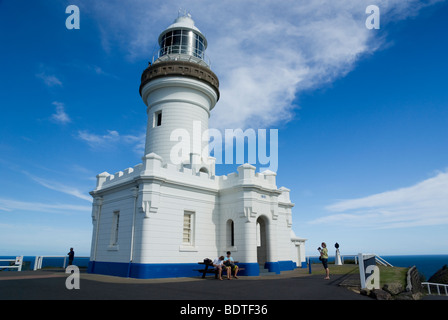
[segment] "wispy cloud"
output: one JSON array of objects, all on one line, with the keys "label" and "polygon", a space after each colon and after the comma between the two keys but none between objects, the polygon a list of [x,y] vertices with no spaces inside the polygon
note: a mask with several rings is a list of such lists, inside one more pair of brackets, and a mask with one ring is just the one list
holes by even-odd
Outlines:
[{"label": "wispy cloud", "polygon": [[74,205],[62,203],[52,203],[54,204],[35,202],[31,202],[1,198],[0,199],[0,210],[11,212],[17,210],[29,211],[38,212],[57,213],[76,212],[91,212],[91,206]]},{"label": "wispy cloud", "polygon": [[357,227],[386,228],[400,228],[413,227],[448,224],[448,172],[440,172],[435,176],[418,183],[412,186],[384,192],[357,199],[342,200],[326,207],[329,212],[339,212],[308,222],[312,224],[327,224]]},{"label": "wispy cloud", "polygon": [[62,84],[61,80],[54,75],[53,74],[49,74],[45,71],[43,71],[41,72],[36,74],[35,76],[43,81],[46,86],[50,87],[54,87],[56,86],[61,87],[62,85]]},{"label": "wispy cloud", "polygon": [[55,113],[51,115],[51,120],[57,123],[62,124],[66,124],[71,122],[71,120],[67,113],[65,112],[65,108],[64,104],[60,102],[55,101],[52,103],[56,108]]},{"label": "wispy cloud", "polygon": [[81,130],[83,131],[78,131],[78,138],[86,142],[91,148],[96,149],[106,149],[115,147],[121,144],[133,146],[134,151],[140,154],[143,154],[145,145],[146,132],[144,132],[139,135],[129,135],[131,134],[121,135],[117,130],[107,130],[107,134],[101,135],[91,133],[85,130]]},{"label": "wispy cloud", "polygon": [[100,76],[104,76],[109,77],[116,79],[118,79],[119,78],[115,75],[108,72],[107,72],[100,67],[95,65],[90,66],[90,67],[92,71],[93,70],[94,73]]},{"label": "wispy cloud", "polygon": [[86,191],[85,193],[74,187],[63,184],[55,181],[51,181],[43,178],[38,177],[25,171],[23,171],[24,174],[28,176],[28,177],[42,186],[43,186],[51,190],[52,190],[64,193],[75,197],[81,199],[91,202],[92,200],[91,196],[89,196]]},{"label": "wispy cloud", "polygon": [[113,43],[117,43],[130,59],[151,59],[159,33],[175,19],[178,6],[188,7],[197,25],[207,36],[209,43],[207,54],[212,58],[212,68],[220,79],[221,98],[211,117],[211,127],[222,128],[269,127],[292,119],[299,106],[294,104],[296,96],[305,90],[323,85],[343,76],[354,68],[357,61],[383,47],[387,40],[387,25],[416,15],[424,7],[441,1],[437,0],[420,1],[384,0],[375,1],[381,10],[382,31],[365,29],[366,6],[372,4],[370,0],[279,1],[221,1],[212,3],[202,0],[186,3],[170,0],[155,5],[144,0],[136,0],[130,4],[115,0],[110,0],[106,5],[101,2],[88,2],[89,8],[102,27],[101,32],[102,43],[107,43],[105,50]]},{"label": "wispy cloud", "polygon": [[118,131],[112,130],[107,130],[108,133],[104,135],[100,135],[94,134],[84,130],[85,131],[78,131],[78,137],[82,140],[86,142],[92,147],[94,148],[103,146],[112,142],[117,142],[120,138]]}]

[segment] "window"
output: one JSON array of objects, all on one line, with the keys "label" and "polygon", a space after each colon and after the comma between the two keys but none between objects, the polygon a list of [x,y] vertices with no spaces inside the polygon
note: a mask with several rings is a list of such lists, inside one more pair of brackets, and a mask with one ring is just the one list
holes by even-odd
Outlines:
[{"label": "window", "polygon": [[153,127],[160,126],[161,126],[162,122],[162,112],[161,110],[154,113],[154,122]]},{"label": "window", "polygon": [[193,245],[193,223],[194,213],[192,212],[186,211],[184,212],[183,229],[183,238],[182,243],[185,245]]},{"label": "window", "polygon": [[205,39],[196,33],[191,30],[185,30],[176,30],[167,32],[163,35],[159,44],[161,49],[159,54],[162,56],[168,54],[187,54],[195,56],[195,57],[204,58],[205,43]]},{"label": "window", "polygon": [[234,224],[233,220],[230,220],[230,218],[227,222],[227,246],[234,247]]},{"label": "window", "polygon": [[110,247],[117,247],[118,245],[119,226],[120,211],[114,211],[113,213],[111,238],[110,243]]}]

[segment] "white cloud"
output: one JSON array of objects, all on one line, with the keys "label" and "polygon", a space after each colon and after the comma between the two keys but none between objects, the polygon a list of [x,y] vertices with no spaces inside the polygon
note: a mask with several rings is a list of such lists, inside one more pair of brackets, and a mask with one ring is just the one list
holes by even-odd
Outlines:
[{"label": "white cloud", "polygon": [[38,212],[57,213],[76,212],[91,212],[91,206],[74,205],[62,203],[54,203],[52,204],[35,202],[31,202],[0,198],[0,210],[11,212],[17,210],[29,211]]},{"label": "white cloud", "polygon": [[146,132],[142,133],[139,135],[120,135],[119,131],[113,130],[107,130],[107,134],[103,135],[94,134],[84,130],[78,132],[78,138],[86,142],[91,148],[96,149],[105,149],[112,148],[121,144],[132,146],[135,152],[142,155],[144,153]]},{"label": "white cloud", "polygon": [[86,193],[81,192],[81,191],[74,187],[68,186],[55,181],[51,181],[46,179],[35,176],[25,171],[22,172],[34,181],[43,186],[49,189],[71,195],[71,196],[91,202],[92,201],[92,197]]},{"label": "white cloud", "polygon": [[36,77],[42,80],[48,87],[61,86],[62,86],[62,82],[54,75],[50,74],[48,74],[45,72],[41,72],[37,74],[36,73]]},{"label": "white cloud", "polygon": [[381,8],[381,31],[365,29],[365,8],[371,4],[371,0],[309,1],[286,0],[282,1],[221,1],[212,3],[203,0],[192,3],[169,1],[157,3],[140,0],[125,4],[121,1],[112,0],[107,2],[89,2],[85,4],[100,23],[102,43],[107,43],[104,51],[108,52],[112,42],[118,43],[131,60],[141,59],[150,60],[157,45],[157,38],[160,32],[174,20],[179,6],[188,8],[199,27],[207,37],[209,44],[207,52],[212,61],[212,68],[220,79],[221,98],[211,116],[211,127],[222,128],[269,127],[292,119],[298,106],[293,104],[296,95],[305,90],[328,83],[352,70],[359,59],[378,50],[385,42],[388,24],[417,15],[421,8],[440,1],[394,0],[381,0],[374,3]]},{"label": "white cloud", "polygon": [[435,176],[418,183],[412,186],[384,192],[357,199],[342,200],[326,207],[326,210],[338,213],[316,219],[308,223],[314,224],[333,224],[356,227],[389,228],[400,228],[439,225],[448,224],[448,172],[441,172]]},{"label": "white cloud", "polygon": [[97,147],[111,142],[115,142],[119,140],[120,136],[118,132],[114,130],[107,130],[108,133],[105,135],[99,135],[90,133],[86,131],[79,131],[78,133],[78,137],[86,142],[92,147]]},{"label": "white cloud", "polygon": [[51,118],[54,122],[62,124],[66,124],[71,122],[71,120],[67,113],[65,111],[65,107],[63,103],[55,101],[55,102],[51,103],[56,107],[55,113],[53,114],[52,114]]}]

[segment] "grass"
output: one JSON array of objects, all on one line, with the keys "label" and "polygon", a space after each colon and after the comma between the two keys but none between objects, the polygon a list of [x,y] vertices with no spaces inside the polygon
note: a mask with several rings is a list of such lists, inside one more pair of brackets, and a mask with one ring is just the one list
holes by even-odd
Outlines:
[{"label": "grass", "polygon": [[382,288],[386,283],[389,284],[396,282],[401,284],[405,289],[406,285],[406,280],[407,272],[409,268],[397,267],[391,267],[379,266],[380,272],[380,287]]},{"label": "grass", "polygon": [[[359,274],[359,267],[358,265],[350,264],[346,264],[338,266],[337,266],[333,264],[329,264],[330,273],[330,277],[332,275],[339,274],[337,275],[344,274],[349,274],[354,273]],[[312,264],[312,274],[315,275],[325,275],[325,271],[322,265],[323,264]]]},{"label": "grass", "polygon": [[[406,277],[408,268],[396,267],[391,267],[379,266],[380,272],[380,288],[382,288],[385,284],[389,284],[397,282],[401,284],[405,289],[406,285]],[[359,265],[350,264],[346,264],[339,266],[333,264],[329,264],[330,274],[330,278],[331,275],[352,274],[359,274]],[[322,264],[312,264],[312,275],[325,275],[325,271],[323,268]]]}]

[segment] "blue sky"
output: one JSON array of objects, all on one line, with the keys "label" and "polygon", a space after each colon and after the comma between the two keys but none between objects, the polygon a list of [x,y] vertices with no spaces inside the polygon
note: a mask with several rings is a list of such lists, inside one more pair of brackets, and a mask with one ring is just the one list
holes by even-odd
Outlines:
[{"label": "blue sky", "polygon": [[[294,230],[297,236],[307,238],[307,254],[315,254],[320,242],[339,243],[343,254],[370,252],[381,254],[405,254],[448,253],[448,152],[447,27],[448,6],[445,1],[281,1],[212,2],[204,1],[8,1],[0,1],[0,98],[3,115],[0,121],[0,255],[64,254],[72,245],[79,255],[89,255],[91,236],[91,201],[88,192],[95,187],[95,175],[104,171],[113,173],[139,163],[143,153],[146,123],[145,107],[138,93],[141,73],[152,56],[159,33],[176,18],[179,7],[187,8],[210,44],[207,53],[220,80],[221,98],[211,115],[211,126],[219,128],[271,128],[279,130],[279,161],[277,185],[291,188]],[[380,30],[367,30],[365,8],[371,4],[377,4],[382,12]],[[71,4],[80,6],[81,21],[80,30],[67,30],[65,8]],[[236,170],[236,165],[218,165],[217,174],[226,174]]]}]

